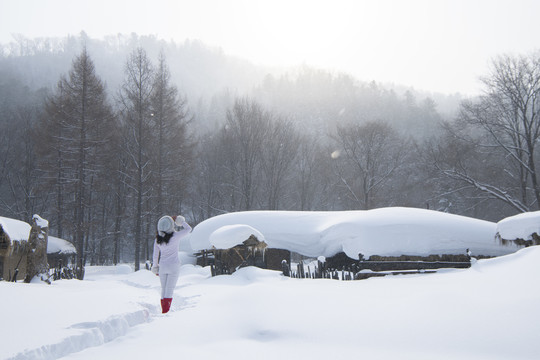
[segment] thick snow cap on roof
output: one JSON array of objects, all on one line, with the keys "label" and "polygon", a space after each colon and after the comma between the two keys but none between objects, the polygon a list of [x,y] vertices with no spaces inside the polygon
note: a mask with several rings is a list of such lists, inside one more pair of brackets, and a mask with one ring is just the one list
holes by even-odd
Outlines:
[{"label": "thick snow cap on roof", "polygon": [[516,251],[518,247],[501,245],[495,238],[496,223],[424,209],[395,207],[361,211],[309,212],[285,211],[254,211],[230,213],[214,217],[204,221],[195,227],[189,238],[194,251],[211,248],[211,236],[217,230],[225,226],[242,224],[254,228],[262,234],[268,247],[286,249],[308,256],[332,256],[343,251],[350,257],[356,259],[362,254],[367,257],[374,255],[388,256],[411,255],[427,256],[433,254],[464,254],[469,248],[473,255],[502,255]]},{"label": "thick snow cap on roof", "polygon": [[31,226],[27,223],[22,221],[4,217],[0,217],[0,225],[12,241],[28,241],[31,229]]},{"label": "thick snow cap on roof", "polygon": [[532,240],[532,234],[535,233],[540,236],[540,211],[536,211],[534,212],[528,212],[505,218],[497,223],[496,233],[503,239],[508,240],[515,240],[519,239],[528,240]]},{"label": "thick snow cap on roof", "polygon": [[210,244],[217,249],[227,249],[242,244],[246,240],[253,234],[259,241],[264,242],[265,240],[263,235],[259,231],[248,225],[237,224],[235,225],[229,225],[221,227],[216,230],[210,234]]},{"label": "thick snow cap on roof", "polygon": [[66,240],[52,236],[48,236],[47,251],[48,254],[76,254],[76,249],[74,245]]}]

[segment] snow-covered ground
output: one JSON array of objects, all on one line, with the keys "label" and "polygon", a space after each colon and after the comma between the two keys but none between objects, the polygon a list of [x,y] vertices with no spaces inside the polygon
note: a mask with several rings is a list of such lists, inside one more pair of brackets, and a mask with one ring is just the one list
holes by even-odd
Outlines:
[{"label": "snow-covered ground", "polygon": [[0,359],[185,359],[285,359],[298,358],[321,359],[357,358],[390,359],[540,359],[540,247],[531,247],[499,258],[478,261],[468,270],[444,270],[436,274],[403,275],[357,281],[294,279],[284,277],[277,272],[249,267],[232,274],[211,278],[208,269],[184,264],[175,292],[172,312],[165,315],[159,313],[159,279],[146,269],[134,273],[128,265],[113,267],[88,267],[85,281],[61,280],[49,285],[0,282]]},{"label": "snow-covered ground", "polygon": [[[87,267],[85,281],[61,280],[49,285],[38,282],[32,284],[0,282],[0,359],[158,359],[162,358],[207,359],[345,358],[402,359],[540,359],[540,247],[531,247],[516,252],[517,245],[504,246],[494,238],[497,231],[517,233],[535,231],[534,219],[519,217],[498,224],[421,209],[390,208],[365,211],[337,212],[247,212],[218,216],[199,224],[181,248],[183,264],[170,313],[162,316],[159,305],[160,279],[146,269],[134,273],[129,264],[112,267]],[[511,254],[488,260],[475,261],[469,270],[446,269],[435,274],[401,275],[357,281],[290,279],[277,272],[248,267],[231,274],[211,278],[209,269],[193,265],[192,251],[212,246],[228,247],[244,241],[251,233],[271,246],[285,248],[312,256],[330,256],[342,250],[350,256],[378,254],[383,255],[447,253],[464,253],[467,247],[475,254]],[[3,219],[2,226],[14,235],[13,224]]]}]

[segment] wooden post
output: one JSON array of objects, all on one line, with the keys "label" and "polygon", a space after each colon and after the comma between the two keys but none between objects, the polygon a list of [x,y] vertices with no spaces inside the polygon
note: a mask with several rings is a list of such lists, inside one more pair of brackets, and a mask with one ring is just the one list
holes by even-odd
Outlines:
[{"label": "wooden post", "polygon": [[282,271],[284,276],[290,277],[290,271],[289,266],[286,260],[284,259],[283,258],[281,265],[282,263]]},{"label": "wooden post", "polygon": [[299,278],[305,278],[305,274],[303,264],[301,261],[299,264],[298,262],[298,266],[297,264]]}]

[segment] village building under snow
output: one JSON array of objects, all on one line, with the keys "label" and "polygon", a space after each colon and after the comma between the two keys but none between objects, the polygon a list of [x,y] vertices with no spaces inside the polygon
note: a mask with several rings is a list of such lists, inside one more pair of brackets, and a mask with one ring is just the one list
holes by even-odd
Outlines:
[{"label": "village building under snow", "polygon": [[0,217],[0,278],[4,280],[22,280],[26,275],[27,251],[27,246],[30,233],[31,227],[28,223],[18,220]]},{"label": "village building under snow", "polygon": [[[32,230],[32,226],[24,221],[17,220],[4,217],[0,217],[0,280],[11,281],[15,281],[23,280],[27,277],[28,256],[32,246],[30,242]],[[43,246],[46,246],[46,260],[50,268],[55,268],[69,265],[74,262],[74,257],[76,253],[75,247],[69,241],[55,237],[36,234],[37,240],[44,242]],[[48,227],[48,222],[35,215],[34,220],[38,229],[44,228]]]},{"label": "village building under snow", "polygon": [[[290,254],[299,254],[306,257],[329,259],[342,264],[372,259],[402,259],[413,260],[424,259],[429,261],[467,259],[471,256],[482,257],[490,257],[508,254],[520,249],[517,243],[503,243],[496,238],[497,223],[425,209],[393,207],[363,211],[308,212],[284,211],[254,211],[230,213],[214,217],[200,223],[193,231],[190,237],[191,248],[202,256],[198,261],[205,263],[204,255],[215,254],[215,260],[225,264],[230,272],[239,266],[254,265],[258,261],[262,267],[280,269],[279,263],[284,260],[290,264]],[[272,259],[272,266],[267,265],[273,249],[282,259]],[[251,237],[250,245],[244,242]],[[264,242],[264,246],[254,241]],[[236,257],[234,262],[229,261]]]}]

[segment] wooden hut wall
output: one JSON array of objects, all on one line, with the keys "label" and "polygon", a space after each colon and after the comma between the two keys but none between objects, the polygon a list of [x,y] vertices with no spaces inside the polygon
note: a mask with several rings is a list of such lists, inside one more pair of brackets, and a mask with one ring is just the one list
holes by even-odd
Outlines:
[{"label": "wooden hut wall", "polygon": [[290,264],[291,260],[291,252],[288,250],[271,248],[267,248],[265,253],[266,269],[282,271],[282,260],[286,260],[287,264]]},{"label": "wooden hut wall", "polygon": [[19,269],[17,277],[17,280],[24,280],[26,273],[26,253],[12,253],[11,255],[2,257],[1,271],[2,279],[6,281],[11,281],[15,273],[15,269]]}]

